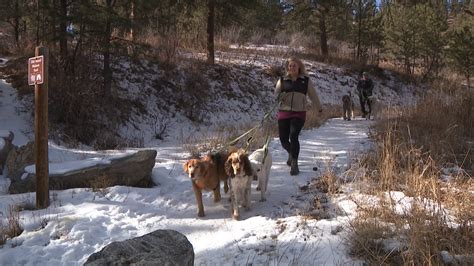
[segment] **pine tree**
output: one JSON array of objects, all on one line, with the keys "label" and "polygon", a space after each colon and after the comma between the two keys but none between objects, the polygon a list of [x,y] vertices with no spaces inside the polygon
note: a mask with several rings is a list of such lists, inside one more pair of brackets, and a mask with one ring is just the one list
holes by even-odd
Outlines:
[{"label": "pine tree", "polygon": [[320,52],[324,59],[329,58],[329,49],[328,42],[330,37],[334,30],[339,29],[334,26],[345,18],[344,16],[347,6],[344,1],[337,0],[295,0],[289,1],[289,5],[287,17],[287,21],[288,29],[294,32],[300,32],[305,33],[309,31],[311,33],[316,33],[319,39],[319,46]]},{"label": "pine tree", "polygon": [[424,77],[428,76],[432,71],[437,69],[441,64],[441,52],[444,45],[444,38],[441,37],[446,28],[446,19],[440,11],[434,8],[429,4],[412,4],[408,5],[395,5],[390,8],[390,16],[385,17],[386,46],[393,59],[403,64],[406,74],[413,74],[416,68],[420,68]]},{"label": "pine tree", "polygon": [[0,6],[0,17],[4,21],[8,23],[13,29],[16,48],[20,46],[20,36],[22,23],[25,23],[24,18],[26,14],[25,5],[24,1],[20,0],[2,0]]},{"label": "pine tree", "polygon": [[447,49],[449,58],[451,59],[451,64],[455,70],[462,74],[466,79],[468,87],[471,88],[470,79],[474,70],[474,36],[472,28],[466,25],[462,28],[454,31],[451,35],[451,40]]},{"label": "pine tree", "polygon": [[351,25],[351,41],[355,49],[354,56],[355,59],[361,61],[367,61],[369,54],[369,50],[377,50],[382,46],[383,32],[381,14],[377,9],[375,0],[359,0],[354,2],[351,8],[353,16],[353,22]]}]

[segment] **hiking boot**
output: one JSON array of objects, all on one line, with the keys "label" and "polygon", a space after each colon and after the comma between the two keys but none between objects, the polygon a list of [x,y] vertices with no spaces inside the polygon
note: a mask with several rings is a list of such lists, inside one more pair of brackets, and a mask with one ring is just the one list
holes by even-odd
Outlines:
[{"label": "hiking boot", "polygon": [[298,175],[299,173],[298,163],[297,159],[295,159],[291,161],[291,164],[290,175],[295,176],[293,175]]},{"label": "hiking boot", "polygon": [[292,158],[291,154],[289,152],[288,154],[288,158],[286,164],[289,166],[291,166]]}]

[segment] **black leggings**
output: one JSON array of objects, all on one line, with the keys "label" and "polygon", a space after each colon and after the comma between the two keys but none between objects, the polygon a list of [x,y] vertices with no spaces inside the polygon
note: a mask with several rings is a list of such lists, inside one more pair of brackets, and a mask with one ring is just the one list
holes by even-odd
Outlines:
[{"label": "black leggings", "polygon": [[303,127],[305,120],[300,118],[290,118],[288,119],[278,120],[279,135],[280,141],[284,149],[289,153],[290,153],[293,159],[298,159],[300,148],[299,139],[299,135]]},{"label": "black leggings", "polygon": [[[367,97],[359,96],[360,101],[361,111],[363,115],[370,114],[371,114],[372,101]],[[366,109],[366,104],[368,107],[368,112]]]}]

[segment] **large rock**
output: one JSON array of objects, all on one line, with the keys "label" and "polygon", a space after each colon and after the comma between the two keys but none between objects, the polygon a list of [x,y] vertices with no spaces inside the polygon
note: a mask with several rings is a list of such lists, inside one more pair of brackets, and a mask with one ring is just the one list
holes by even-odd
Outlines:
[{"label": "large rock", "polygon": [[186,237],[182,234],[176,231],[170,230],[158,230],[140,237],[120,242],[114,242],[108,245],[98,252],[91,255],[84,265],[128,265],[132,264],[141,265],[194,265],[194,254],[193,247]]},{"label": "large rock", "polygon": [[[77,168],[67,171],[62,170],[57,172],[53,169],[55,165],[50,163],[49,170],[49,189],[61,189],[95,187],[101,188],[110,186],[121,185],[141,187],[150,187],[154,185],[151,177],[153,168],[155,163],[155,158],[157,154],[156,150],[141,150],[129,155],[108,159],[106,163],[92,164],[92,166],[84,166],[84,168]],[[11,184],[9,188],[10,193],[19,193],[32,192],[36,190],[36,177],[34,173],[34,165],[27,167],[28,171],[23,170],[23,174],[8,176],[11,180]]]},{"label": "large rock", "polygon": [[1,130],[0,131],[0,174],[3,174],[3,169],[5,165],[7,157],[9,153],[14,147],[12,143],[13,139],[14,139],[14,135],[11,131]]},{"label": "large rock", "polygon": [[24,169],[26,166],[34,163],[34,142],[28,142],[27,144],[20,147],[14,147],[8,154],[5,167],[5,171],[4,175],[13,180],[20,179],[24,172]]}]

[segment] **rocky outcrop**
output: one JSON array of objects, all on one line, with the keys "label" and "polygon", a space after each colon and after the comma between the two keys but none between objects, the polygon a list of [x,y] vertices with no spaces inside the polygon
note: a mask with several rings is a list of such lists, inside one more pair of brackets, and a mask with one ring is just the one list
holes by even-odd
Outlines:
[{"label": "rocky outcrop", "polygon": [[3,170],[6,163],[7,157],[9,153],[14,147],[12,143],[14,138],[14,134],[10,131],[0,130],[0,174],[3,174]]},{"label": "rocky outcrop", "polygon": [[[132,154],[116,158],[110,158],[109,162],[71,170],[70,171],[54,172],[52,163],[49,167],[49,189],[61,189],[95,187],[105,187],[119,185],[142,187],[150,187],[154,185],[152,179],[152,170],[154,166],[157,153],[155,150],[141,150]],[[36,177],[33,171],[25,172],[23,165],[22,174],[7,175],[11,180],[11,184],[9,188],[10,193],[22,193],[35,191],[36,187]],[[28,167],[33,168],[34,166]]]},{"label": "rocky outcrop", "polygon": [[27,165],[34,164],[34,142],[28,142],[27,144],[20,147],[14,147],[8,154],[5,167],[6,172],[5,175],[12,180],[20,179],[24,172],[24,169]]},{"label": "rocky outcrop", "polygon": [[176,231],[170,230],[158,230],[143,236],[120,242],[114,242],[108,245],[98,252],[91,255],[84,265],[128,265],[132,264],[137,265],[194,265],[194,254],[193,247],[186,237],[182,234]]}]

